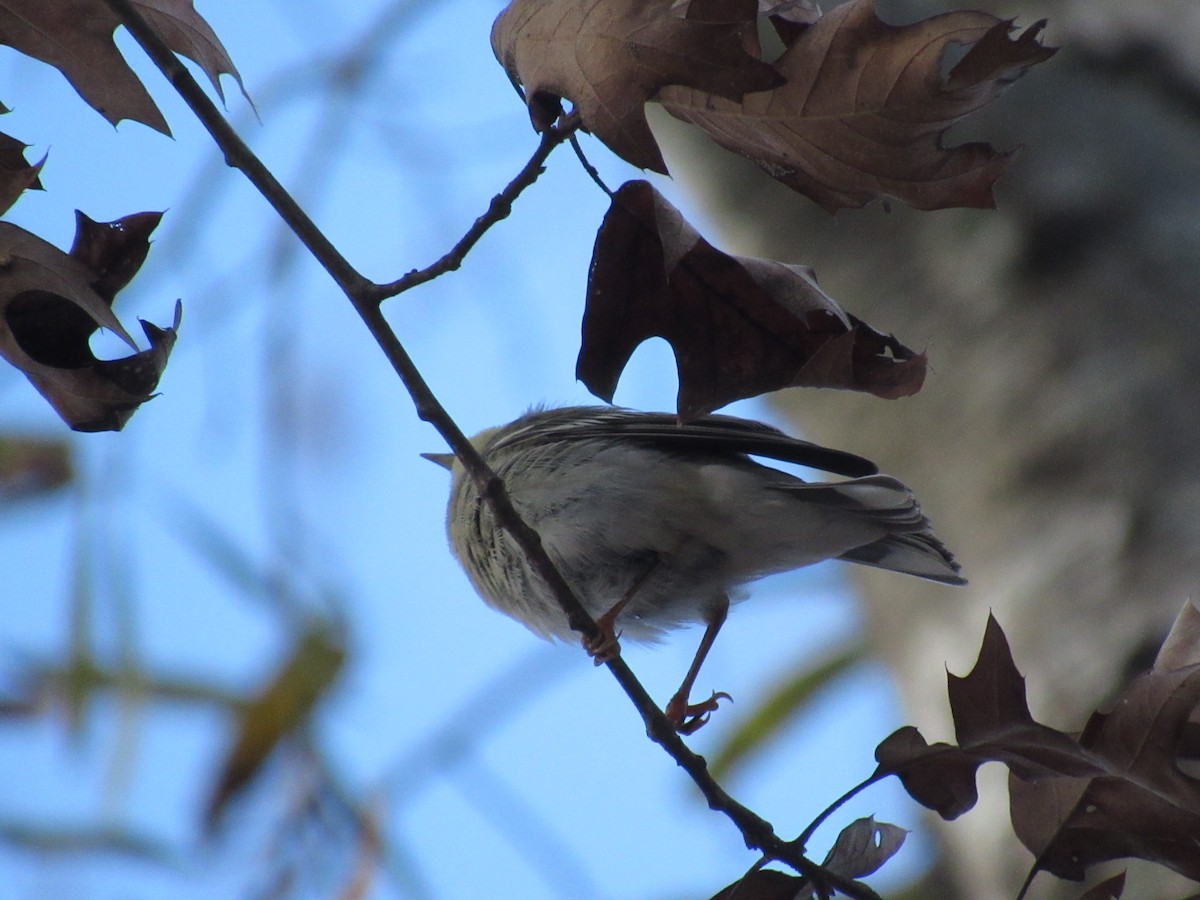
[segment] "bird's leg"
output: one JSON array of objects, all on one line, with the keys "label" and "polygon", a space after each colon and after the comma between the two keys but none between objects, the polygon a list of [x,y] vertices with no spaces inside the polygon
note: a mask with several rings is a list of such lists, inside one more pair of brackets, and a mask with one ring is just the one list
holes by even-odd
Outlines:
[{"label": "bird's leg", "polygon": [[633,598],[659,563],[659,557],[656,553],[650,563],[620,600],[595,620],[600,633],[593,640],[584,635],[582,641],[584,648],[597,666],[609,661],[619,655],[620,649],[615,623],[617,618]]},{"label": "bird's leg", "polygon": [[721,698],[732,699],[728,693],[715,691],[707,700],[694,704],[689,703],[690,693],[700,669],[726,618],[729,606],[728,597],[722,596],[718,605],[713,608],[707,618],[707,626],[691,665],[679,689],[666,706],[665,714],[679,733],[686,735],[691,734],[707,723],[711,712],[716,709]]}]

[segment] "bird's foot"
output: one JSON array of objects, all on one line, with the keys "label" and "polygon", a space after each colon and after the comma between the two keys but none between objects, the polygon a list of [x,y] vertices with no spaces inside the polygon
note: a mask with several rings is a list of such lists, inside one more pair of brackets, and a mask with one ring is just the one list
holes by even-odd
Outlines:
[{"label": "bird's foot", "polygon": [[585,635],[582,639],[582,645],[597,667],[616,658],[620,655],[619,634],[615,630],[612,622],[603,617],[596,621],[600,632],[594,637],[589,637]]},{"label": "bird's foot", "polygon": [[717,709],[720,699],[733,700],[727,692],[714,692],[710,698],[699,703],[689,704],[687,694],[679,693],[672,697],[665,710],[665,715],[679,734],[690,735],[709,722],[710,714]]}]

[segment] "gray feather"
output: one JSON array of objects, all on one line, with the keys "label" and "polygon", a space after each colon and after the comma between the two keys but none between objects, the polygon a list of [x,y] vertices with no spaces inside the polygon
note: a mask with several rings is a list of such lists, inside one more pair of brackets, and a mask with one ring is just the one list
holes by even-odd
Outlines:
[{"label": "gray feather", "polygon": [[[953,584],[963,583],[954,559],[936,537],[911,492],[897,479],[880,473],[870,460],[794,439],[767,425],[716,415],[679,427],[672,416],[606,408],[570,408],[532,411],[509,425],[481,433],[473,440],[488,464],[503,478],[517,511],[538,531],[548,555],[594,617],[633,592],[617,623],[628,638],[654,640],[673,627],[706,619],[714,608],[742,595],[741,586],[760,577],[835,558]],[[460,464],[455,461],[447,526],[453,550],[484,600],[544,636],[571,636],[559,606],[494,519]],[[845,481],[813,484],[750,459],[752,455],[811,466],[853,476]]]}]

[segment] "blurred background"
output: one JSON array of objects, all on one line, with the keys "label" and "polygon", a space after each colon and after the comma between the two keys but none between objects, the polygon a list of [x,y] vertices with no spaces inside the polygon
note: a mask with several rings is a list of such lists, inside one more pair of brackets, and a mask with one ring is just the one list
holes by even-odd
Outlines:
[{"label": "blurred background", "polygon": [[[102,222],[143,210],[167,210],[141,274],[116,299],[120,318],[168,324],[176,297],[185,305],[180,339],[158,390],[121,434],[70,435],[19,372],[0,370],[0,767],[0,895],[17,898],[382,897],[709,897],[756,861],[643,731],[624,694],[574,646],[547,645],[482,605],[449,555],[443,534],[446,474],[417,455],[440,447],[345,301],[121,33],[117,40],[167,116],[174,140],[129,121],[111,129],[53,69],[0,47],[4,131],[48,155],[40,192],[27,192],[6,218],[65,249],[77,209]],[[905,722],[947,740],[944,672],[969,670],[990,608],[1007,630],[1039,720],[1074,729],[1155,646],[1196,581],[1199,417],[1193,286],[1200,282],[1198,16],[1194,1],[978,3],[1023,25],[1049,15],[1048,41],[1065,49],[953,137],[1024,148],[998,190],[1000,212],[867,210],[829,215],[658,117],[675,181],[654,181],[721,249],[814,265],[823,287],[849,310],[931,354],[926,390],[905,402],[812,391],[729,408],[873,458],[912,485],[973,582],[965,592],[828,565],[763,581],[731,618],[696,688],[735,696],[693,740],[735,795],[789,836],[874,768],[874,744]],[[487,39],[499,2],[199,2],[241,72],[253,111],[226,78],[230,115],[246,140],[366,276],[387,281],[442,255],[522,166],[537,142]],[[533,403],[589,402],[573,375],[588,258],[606,200],[563,147],[540,180],[455,272],[387,304],[389,318],[442,401],[468,433],[513,418]],[[864,814],[915,829],[904,848],[872,881],[886,897],[1012,897],[1031,861],[1010,836],[1001,799],[940,831],[889,781],[854,801],[817,834],[809,852],[820,859],[841,826]],[[615,400],[638,409],[672,409],[676,385],[670,348],[653,341],[637,352]],[[700,635],[691,630],[656,648],[626,648],[630,664],[660,701],[674,690]],[[585,137],[584,148],[612,186],[637,174]],[[889,21],[912,21],[947,4],[881,2]],[[214,824],[205,821],[221,783],[248,779]],[[101,355],[124,352],[103,336],[92,342]]]}]

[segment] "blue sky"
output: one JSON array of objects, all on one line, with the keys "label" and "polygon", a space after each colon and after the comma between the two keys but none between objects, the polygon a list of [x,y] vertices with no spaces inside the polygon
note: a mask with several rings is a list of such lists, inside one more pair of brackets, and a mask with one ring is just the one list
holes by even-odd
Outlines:
[{"label": "blue sky", "polygon": [[[25,196],[7,218],[63,248],[70,245],[75,207],[102,222],[140,210],[167,210],[142,273],[116,300],[119,317],[168,324],[176,297],[185,305],[179,343],[159,389],[121,434],[74,437],[79,477],[72,491],[0,512],[0,645],[11,670],[26,658],[59,659],[67,645],[72,597],[87,596],[96,652],[110,656],[132,645],[142,666],[244,691],[268,676],[284,651],[278,608],[232,583],[196,545],[195,522],[210,522],[297,596],[331,598],[347,612],[351,664],[317,718],[317,743],[351,790],[379,805],[388,843],[420,873],[405,884],[381,875],[371,896],[485,896],[702,897],[732,881],[754,861],[729,823],[707,810],[673,762],[643,737],[640,720],[613,680],[574,647],[547,645],[480,603],[448,553],[443,533],[446,474],[417,455],[441,450],[347,303],[239,174],[224,167],[198,125],[122,34],[119,43],[166,113],[174,141],[129,121],[113,130],[50,68],[0,49],[5,131],[49,154],[41,192]],[[201,2],[199,6],[240,68],[258,118],[227,81],[231,115],[246,139],[361,272],[388,281],[443,254],[531,154],[537,140],[487,41],[498,4],[464,0],[418,3],[361,89],[339,92],[315,60],[337,58],[377,31],[383,4]],[[94,704],[77,735],[59,714],[0,725],[0,766],[21,776],[0,780],[0,822],[31,821],[47,827],[121,826],[167,845],[174,861],[166,867],[107,855],[36,855],[0,847],[4,897],[177,898],[257,895],[276,811],[295,788],[278,766],[235,812],[229,838],[204,845],[198,819],[231,725],[211,712],[113,702]],[[606,201],[563,147],[545,175],[457,272],[387,304],[387,315],[439,397],[468,433],[513,418],[532,403],[594,402],[573,377],[588,257]],[[732,616],[696,688],[735,696],[691,742],[702,753],[716,746],[771,685],[855,628],[853,608],[835,564],[764,581]],[[882,674],[870,669],[832,688],[813,713],[727,787],[788,836],[873,768],[872,747],[900,723]],[[672,409],[676,384],[669,347],[642,347],[622,380],[616,402],[643,409]],[[65,428],[17,372],[0,376],[0,431],[64,436]],[[673,692],[700,635],[693,629],[656,648],[627,648],[627,660],[658,699]],[[852,804],[836,821],[867,814],[912,828],[919,811],[888,784]],[[914,839],[879,884],[897,883],[920,868],[924,851]],[[638,174],[586,139],[593,160],[613,186]],[[478,695],[511,683],[485,706],[496,723],[476,726],[460,717]],[[666,179],[655,182],[703,228],[703,219]],[[729,411],[764,418],[764,407],[744,402]],[[829,826],[811,848],[821,855],[837,830]],[[117,343],[99,339],[98,351],[120,353]],[[454,737],[430,748],[430,734]]]}]

